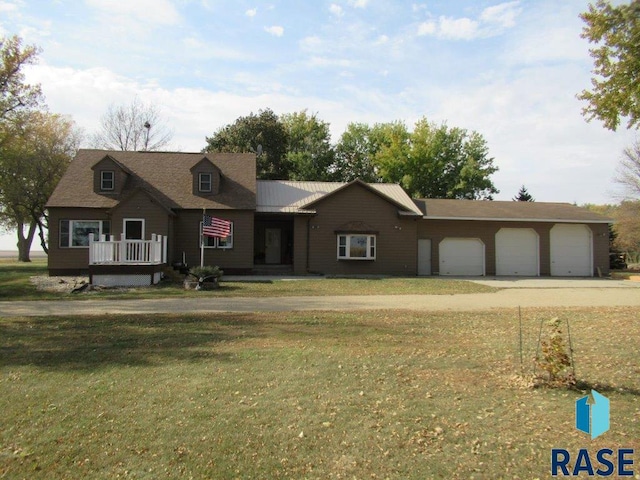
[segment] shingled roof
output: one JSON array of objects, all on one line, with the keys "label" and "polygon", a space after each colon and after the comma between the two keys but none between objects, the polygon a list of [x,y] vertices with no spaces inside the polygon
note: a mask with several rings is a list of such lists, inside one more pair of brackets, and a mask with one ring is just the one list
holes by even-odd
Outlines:
[{"label": "shingled roof", "polygon": [[[134,191],[141,189],[157,199],[167,209],[256,209],[256,175],[254,154],[217,153],[140,152],[133,152],[94,150],[83,149],[78,152],[47,203],[47,207],[67,207],[112,208]],[[107,156],[111,157],[130,172],[130,176],[120,196],[104,195],[94,192],[94,174],[92,167]],[[209,197],[194,195],[192,185],[193,177],[190,169],[205,158],[222,171],[222,185],[220,193]]]},{"label": "shingled roof", "polygon": [[497,221],[520,221],[574,223],[614,223],[611,219],[577,206],[566,203],[504,201],[484,201],[441,199],[422,199],[414,201],[423,213],[425,219],[470,220]]}]

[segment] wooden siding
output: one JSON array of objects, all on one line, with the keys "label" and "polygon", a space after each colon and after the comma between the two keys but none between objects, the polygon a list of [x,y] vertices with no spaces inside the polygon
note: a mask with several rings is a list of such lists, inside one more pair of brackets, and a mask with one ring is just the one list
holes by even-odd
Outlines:
[{"label": "wooden siding", "polygon": [[[417,239],[432,239],[432,273],[435,275],[439,274],[439,244],[446,237],[479,238],[485,245],[485,251],[486,275],[492,276],[496,274],[495,234],[502,228],[530,228],[536,231],[539,237],[540,276],[550,276],[550,231],[555,223],[537,222],[508,222],[484,221],[433,220],[424,219],[419,222],[417,234]],[[598,267],[603,274],[609,274],[609,259],[608,228],[606,224],[586,224],[593,233],[593,253],[594,275],[598,275]]]},{"label": "wooden siding", "polygon": [[[254,234],[254,211],[227,210],[223,211],[207,210],[206,214],[234,222],[234,230],[233,249],[222,249],[204,248],[204,265],[218,266],[228,273],[239,272],[250,272],[253,266]],[[199,225],[202,220],[202,210],[184,210],[174,220],[174,232],[172,245],[172,258],[176,261],[180,261],[184,251],[187,263],[189,266],[200,265]]]},{"label": "wooden siding", "polygon": [[88,273],[89,255],[89,246],[85,247],[61,248],[59,235],[60,223],[61,220],[110,220],[106,209],[78,208],[49,208],[49,244],[48,265],[49,275],[60,275],[76,273]]},{"label": "wooden siding", "polygon": [[[317,213],[309,220],[309,260],[308,273],[339,274],[343,275],[372,274],[417,275],[417,218],[399,217],[398,208],[364,187],[355,184],[319,202],[314,206]],[[376,233],[376,260],[337,260],[337,231],[351,222],[361,222],[371,227]],[[297,274],[306,269],[307,239],[307,224],[306,217],[295,221],[295,270]]]}]

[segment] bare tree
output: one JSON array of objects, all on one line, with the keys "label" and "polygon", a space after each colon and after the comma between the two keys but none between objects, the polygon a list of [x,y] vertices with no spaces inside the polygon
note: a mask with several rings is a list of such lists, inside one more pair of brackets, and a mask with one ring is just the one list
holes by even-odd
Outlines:
[{"label": "bare tree", "polygon": [[625,191],[625,197],[628,197],[640,199],[640,140],[637,140],[633,146],[625,149],[622,155],[624,155],[619,164],[615,181],[623,187]]},{"label": "bare tree", "polygon": [[101,120],[101,129],[91,137],[92,147],[110,150],[135,151],[157,151],[167,147],[173,137],[173,131],[166,126],[157,107],[143,102],[136,96],[129,105],[110,105],[106,113]]}]

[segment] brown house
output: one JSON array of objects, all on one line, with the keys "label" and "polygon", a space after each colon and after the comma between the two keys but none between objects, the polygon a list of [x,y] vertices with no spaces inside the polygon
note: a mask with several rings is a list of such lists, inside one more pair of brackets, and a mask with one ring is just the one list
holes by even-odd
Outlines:
[{"label": "brown house", "polygon": [[[50,233],[49,271],[51,275],[89,272],[94,283],[139,285],[158,282],[162,268],[168,264],[200,265],[201,254],[205,265],[218,265],[228,273],[288,273],[424,275],[557,275],[586,276],[608,272],[608,219],[568,204],[450,200],[411,200],[400,186],[392,184],[368,184],[358,180],[348,183],[273,181],[256,181],[254,154],[163,153],[80,150],[48,202]],[[233,230],[227,239],[201,236],[203,214],[231,221]]]}]

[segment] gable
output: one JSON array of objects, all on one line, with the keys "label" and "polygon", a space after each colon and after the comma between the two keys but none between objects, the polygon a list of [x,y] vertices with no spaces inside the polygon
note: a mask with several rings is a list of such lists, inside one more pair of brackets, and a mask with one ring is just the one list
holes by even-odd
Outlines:
[{"label": "gable", "polygon": [[345,184],[331,192],[301,207],[307,209],[314,208],[331,198],[339,195],[349,190],[358,189],[366,191],[378,197],[396,208],[402,213],[416,216],[421,215],[421,213],[399,185],[391,184],[368,184],[357,179],[357,180]]},{"label": "gable", "polygon": [[204,158],[194,165],[190,170],[192,177],[192,195],[206,197],[219,194],[221,190],[222,175],[219,167],[213,164],[209,158],[203,157]]},{"label": "gable", "polygon": [[109,155],[105,155],[101,160],[94,164],[91,168],[93,171],[93,189],[95,193],[102,195],[119,195],[125,187],[131,172],[125,167]]}]

